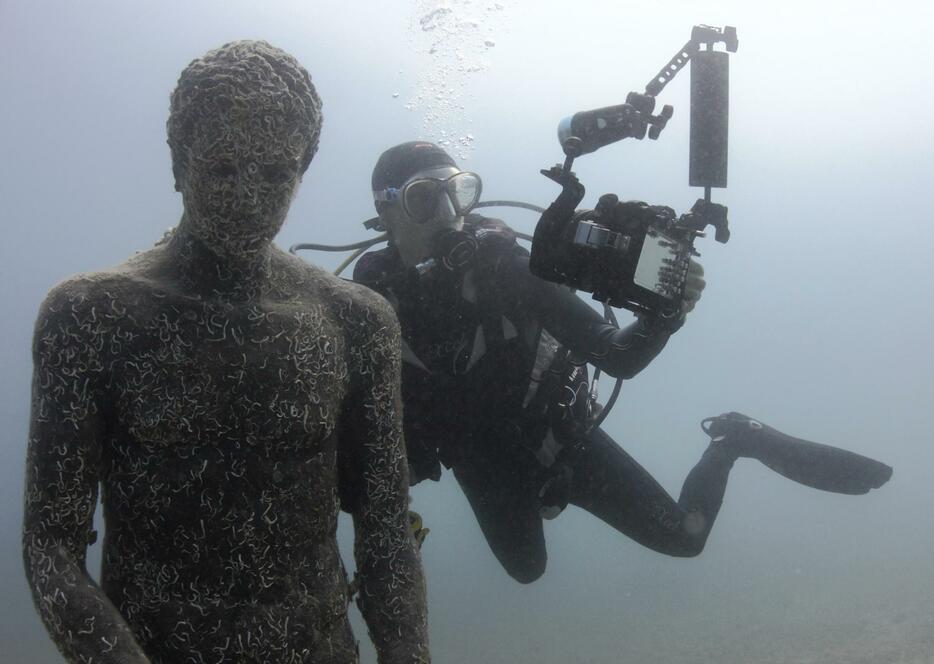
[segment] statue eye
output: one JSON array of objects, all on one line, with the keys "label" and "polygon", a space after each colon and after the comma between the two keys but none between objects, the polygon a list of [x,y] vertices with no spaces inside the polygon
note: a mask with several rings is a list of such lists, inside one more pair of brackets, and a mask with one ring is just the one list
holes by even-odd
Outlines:
[{"label": "statue eye", "polygon": [[292,169],[282,164],[269,164],[262,167],[262,174],[265,180],[273,184],[282,184],[288,181],[292,176]]},{"label": "statue eye", "polygon": [[237,171],[233,164],[229,162],[219,162],[211,167],[210,172],[213,176],[224,178],[236,177]]}]

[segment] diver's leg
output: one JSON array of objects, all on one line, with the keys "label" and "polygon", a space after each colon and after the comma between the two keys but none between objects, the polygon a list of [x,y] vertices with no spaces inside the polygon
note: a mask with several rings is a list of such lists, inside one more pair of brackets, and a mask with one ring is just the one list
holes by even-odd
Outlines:
[{"label": "diver's leg", "polygon": [[584,443],[566,451],[563,461],[573,468],[573,476],[570,502],[588,511],[639,543],[658,552],[676,556],[694,556],[701,552],[720,507],[735,456],[717,445],[711,445],[687,477],[677,503],[652,476],[599,428],[590,433]]},{"label": "diver's leg", "polygon": [[892,475],[892,468],[880,462],[846,450],[792,437],[739,413],[729,413],[704,420],[702,426],[712,439],[712,445],[721,445],[735,455],[757,459],[775,472],[804,485],[827,491],[848,494],[863,494],[886,483]]},{"label": "diver's leg", "polygon": [[537,496],[525,465],[516,463],[514,459],[495,454],[466,457],[454,466],[453,472],[472,508],[484,535],[492,551],[509,575],[521,583],[532,583],[544,573],[547,561],[543,530]]}]

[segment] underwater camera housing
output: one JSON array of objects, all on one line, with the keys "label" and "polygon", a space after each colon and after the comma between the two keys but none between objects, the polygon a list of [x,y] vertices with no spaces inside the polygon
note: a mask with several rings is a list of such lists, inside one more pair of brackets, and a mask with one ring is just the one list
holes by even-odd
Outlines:
[{"label": "underwater camera housing", "polygon": [[[709,224],[715,227],[717,241],[725,243],[729,237],[726,207],[710,201],[711,187],[726,187],[728,108],[728,52],[735,52],[738,46],[735,27],[694,26],[690,40],[647,85],[644,93],[630,92],[624,104],[577,113],[559,123],[558,137],[566,157],[564,163],[540,172],[561,185],[563,191],[539,219],[533,238],[529,269],[538,277],[592,293],[595,299],[611,306],[668,317],[679,314],[691,255],[698,255],[693,244]],[[577,210],[586,190],[571,169],[574,159],[625,138],[657,139],[674,113],[671,106],[666,106],[655,116],[655,97],[686,63],[691,62],[691,113],[690,186],[704,186],[706,195],[695,203],[689,212],[678,217],[672,208],[634,201],[622,202],[613,194],[604,195],[593,210]],[[727,52],[713,50],[716,43],[724,43]]]},{"label": "underwater camera housing", "polygon": [[652,312],[663,317],[671,317],[679,313],[691,255],[697,255],[692,243],[708,223],[726,229],[726,208],[699,200],[689,213],[678,217],[672,208],[638,201],[619,201],[616,195],[608,194],[601,197],[595,209],[576,211],[553,205],[542,215],[533,238],[530,266],[533,273],[542,278],[593,294],[593,298],[606,304],[639,312]]}]

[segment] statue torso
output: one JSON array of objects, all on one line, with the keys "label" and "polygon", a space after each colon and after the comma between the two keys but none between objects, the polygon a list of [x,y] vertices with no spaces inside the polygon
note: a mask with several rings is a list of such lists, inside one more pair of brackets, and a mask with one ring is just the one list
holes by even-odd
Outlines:
[{"label": "statue torso", "polygon": [[[187,295],[169,280],[151,280],[144,268],[102,273],[72,317],[94,346],[101,413],[106,433],[99,452],[106,525],[102,586],[148,649],[173,661],[198,643],[250,653],[249,643],[231,644],[230,639],[251,632],[265,635],[254,643],[255,653],[318,651],[325,640],[333,647],[348,647],[346,576],[334,537],[339,512],[337,446],[339,418],[349,387],[347,322],[340,315],[352,305],[333,298],[330,282],[318,283],[314,274],[286,270],[249,300]],[[231,617],[238,633],[228,633]]]}]

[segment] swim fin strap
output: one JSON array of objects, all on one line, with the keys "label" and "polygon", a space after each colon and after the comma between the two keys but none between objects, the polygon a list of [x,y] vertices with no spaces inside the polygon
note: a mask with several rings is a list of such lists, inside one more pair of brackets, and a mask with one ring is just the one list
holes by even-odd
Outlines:
[{"label": "swim fin strap", "polygon": [[739,457],[755,458],[774,471],[793,481],[813,488],[836,493],[856,495],[867,493],[870,489],[879,488],[891,478],[893,470],[890,466],[870,458],[842,449],[793,437],[739,413],[733,412],[704,420],[701,427],[712,437],[712,444],[724,446]]}]

